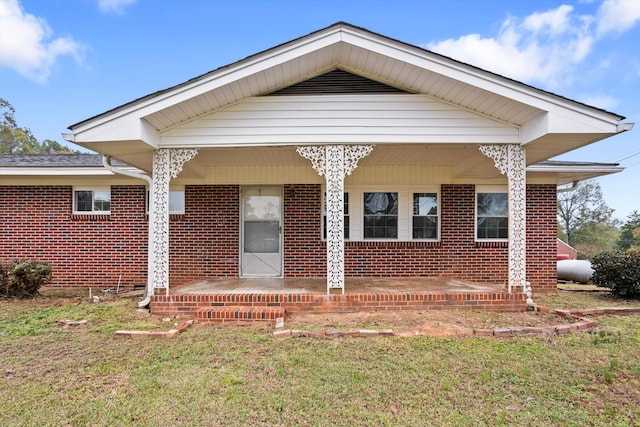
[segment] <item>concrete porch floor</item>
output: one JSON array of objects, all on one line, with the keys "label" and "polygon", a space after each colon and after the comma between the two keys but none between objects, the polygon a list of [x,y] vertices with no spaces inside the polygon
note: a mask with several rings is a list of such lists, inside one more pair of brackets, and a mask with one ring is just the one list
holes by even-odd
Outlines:
[{"label": "concrete porch floor", "polygon": [[[228,294],[268,294],[272,293],[293,294],[319,293],[326,294],[326,278],[210,278],[194,283],[170,289],[170,294],[178,295],[213,294],[221,293]],[[506,287],[502,285],[477,284],[444,277],[417,277],[413,278],[405,277],[398,278],[386,277],[347,277],[345,281],[345,294],[377,293],[434,292],[506,292]],[[332,289],[330,294],[335,295],[341,294],[341,289]]]}]

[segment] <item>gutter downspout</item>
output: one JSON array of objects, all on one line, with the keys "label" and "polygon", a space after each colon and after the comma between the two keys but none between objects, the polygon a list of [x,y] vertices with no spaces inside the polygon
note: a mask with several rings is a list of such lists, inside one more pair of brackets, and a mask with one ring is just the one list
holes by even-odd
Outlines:
[{"label": "gutter downspout", "polygon": [[153,237],[151,225],[153,222],[154,216],[152,207],[153,181],[151,177],[147,175],[121,169],[111,165],[111,156],[107,155],[103,155],[102,158],[103,166],[108,170],[114,173],[144,180],[148,183],[150,191],[149,192],[149,208],[148,245],[148,277],[143,298],[144,299],[138,302],[138,306],[141,308],[148,306],[150,302],[153,292],[151,275],[152,267],[152,260],[151,251],[153,244]]},{"label": "gutter downspout", "polygon": [[570,187],[562,188],[557,188],[557,193],[563,193],[575,190],[577,187],[580,181],[576,180],[574,181],[573,181]]}]

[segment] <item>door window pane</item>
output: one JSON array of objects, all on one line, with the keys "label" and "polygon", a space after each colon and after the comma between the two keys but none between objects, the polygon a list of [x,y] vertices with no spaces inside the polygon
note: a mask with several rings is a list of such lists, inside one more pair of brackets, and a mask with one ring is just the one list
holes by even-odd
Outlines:
[{"label": "door window pane", "polygon": [[245,221],[244,225],[245,229],[244,236],[244,249],[245,253],[278,253],[280,248],[279,235],[279,221]]}]

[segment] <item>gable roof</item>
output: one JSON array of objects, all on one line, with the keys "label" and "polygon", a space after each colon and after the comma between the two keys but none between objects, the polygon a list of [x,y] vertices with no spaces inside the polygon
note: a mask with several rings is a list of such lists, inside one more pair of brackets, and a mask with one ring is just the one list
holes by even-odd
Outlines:
[{"label": "gable roof", "polygon": [[340,70],[379,85],[422,96],[427,96],[516,129],[519,142],[526,146],[528,163],[536,163],[630,129],[631,125],[621,123],[624,117],[531,86],[344,22],[333,25],[219,68],[167,89],[156,92],[70,126],[72,133],[65,136],[67,140],[101,153],[105,153],[140,166],[134,156],[149,156],[156,148],[163,147],[163,132],[246,99],[275,93],[315,82],[322,76]]}]

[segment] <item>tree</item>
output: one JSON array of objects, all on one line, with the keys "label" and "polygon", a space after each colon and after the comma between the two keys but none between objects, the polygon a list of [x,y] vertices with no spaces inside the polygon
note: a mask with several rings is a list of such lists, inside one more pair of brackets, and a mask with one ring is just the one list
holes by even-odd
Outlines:
[{"label": "tree", "polygon": [[0,154],[54,154],[77,153],[77,151],[72,150],[52,140],[45,140],[40,143],[28,128],[19,127],[15,118],[15,108],[7,101],[1,98],[0,99]]},{"label": "tree", "polygon": [[589,258],[596,253],[613,248],[617,238],[619,221],[613,217],[614,210],[608,207],[604,201],[600,184],[593,179],[579,183],[576,190],[558,193],[558,213],[559,223],[566,238],[567,243],[577,249],[585,257]]},{"label": "tree", "polygon": [[621,250],[628,250],[628,249],[640,247],[640,211],[635,210],[629,214],[626,222],[622,225],[619,237],[616,243],[616,247]]}]

